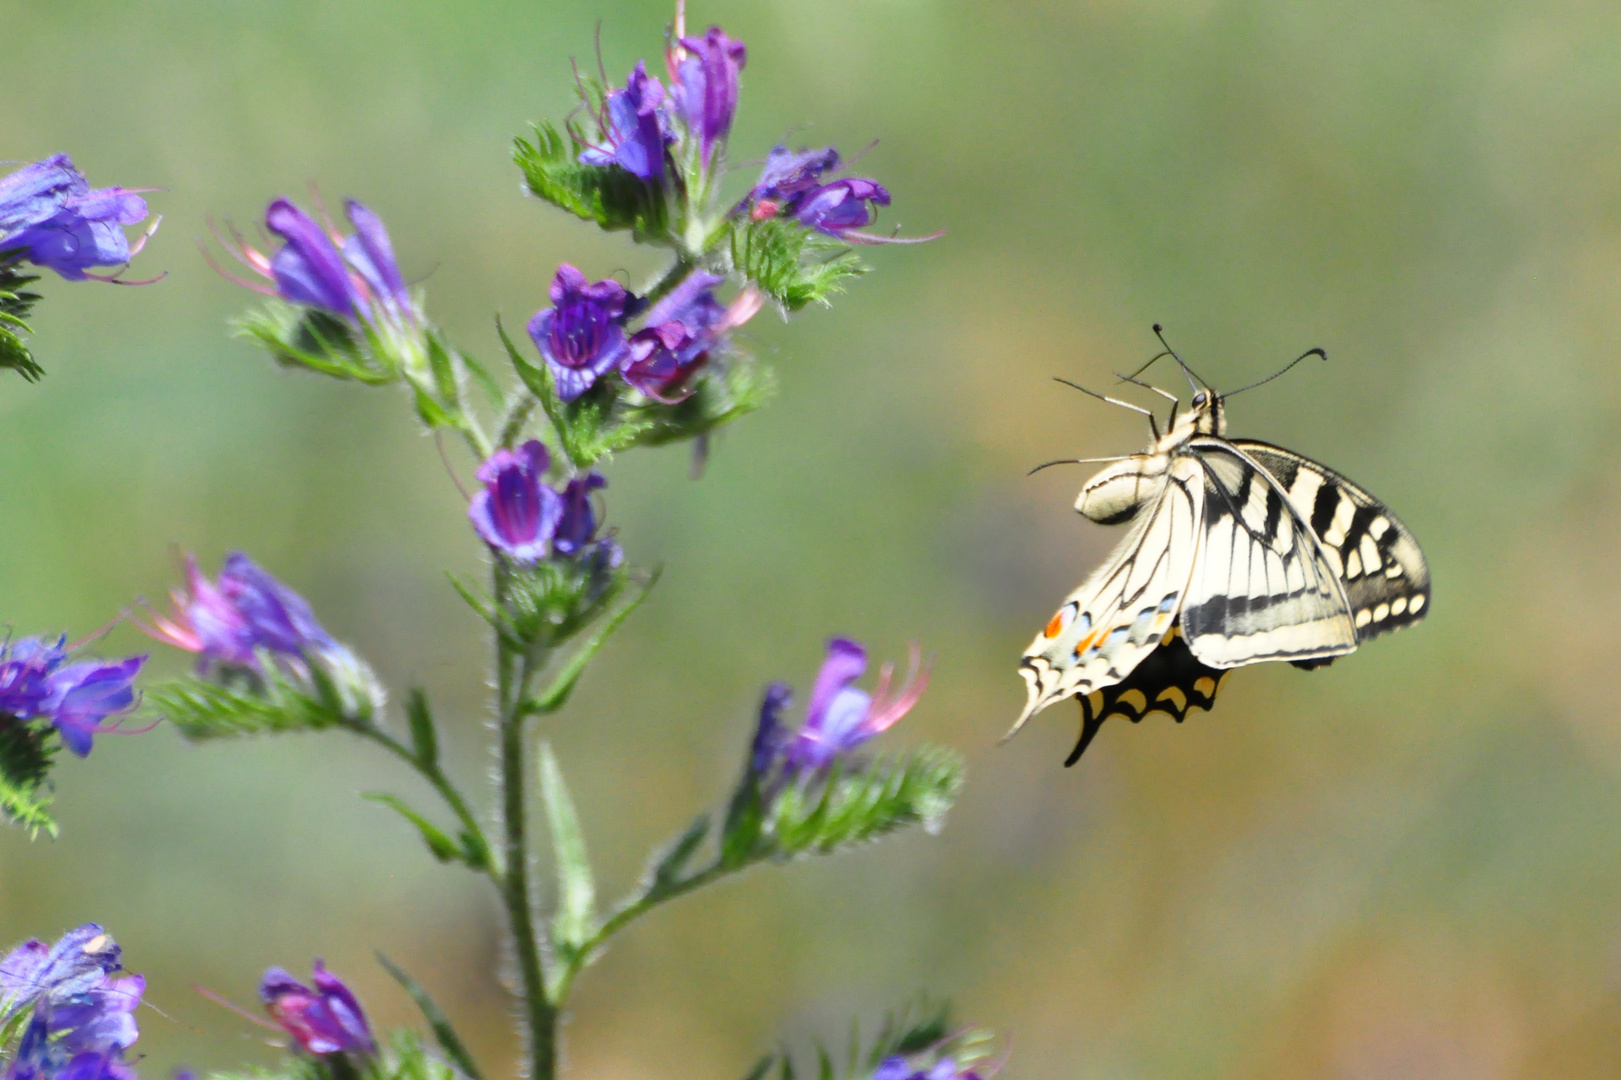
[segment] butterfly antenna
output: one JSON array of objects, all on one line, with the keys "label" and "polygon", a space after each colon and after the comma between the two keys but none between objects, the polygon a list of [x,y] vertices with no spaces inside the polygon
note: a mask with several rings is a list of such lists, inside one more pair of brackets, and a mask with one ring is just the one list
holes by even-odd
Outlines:
[{"label": "butterfly antenna", "polygon": [[1061,377],[1053,377],[1056,381],[1106,402],[1143,414],[1148,418],[1156,440],[1160,437],[1156,418],[1153,412],[1146,408],[1105,395],[1082,386]]},{"label": "butterfly antenna", "polygon": [[1203,387],[1208,388],[1210,384],[1195,373],[1165,340],[1162,324],[1155,323],[1152,330],[1166,351],[1162,355],[1170,355],[1183,370],[1190,383],[1190,387],[1195,393]]},{"label": "butterfly antenna", "polygon": [[1121,456],[1086,458],[1082,459],[1059,459],[1043,463],[1029,470],[1027,476],[1031,475],[1050,467],[1063,464],[1094,463],[1106,463],[1124,460],[1130,455],[1119,455]]},{"label": "butterfly antenna", "polygon": [[1124,381],[1149,390],[1171,401],[1171,408],[1169,417],[1166,427],[1168,431],[1175,428],[1180,403],[1176,395],[1139,379],[1132,375],[1125,375],[1119,372],[1115,372],[1116,376]]},{"label": "butterfly antenna", "polygon": [[1326,361],[1327,357],[1326,351],[1319,347],[1314,347],[1301,354],[1278,371],[1263,379],[1249,385],[1222,395],[1229,398],[1234,395],[1263,385],[1283,375],[1299,363],[1309,357],[1316,356]]}]

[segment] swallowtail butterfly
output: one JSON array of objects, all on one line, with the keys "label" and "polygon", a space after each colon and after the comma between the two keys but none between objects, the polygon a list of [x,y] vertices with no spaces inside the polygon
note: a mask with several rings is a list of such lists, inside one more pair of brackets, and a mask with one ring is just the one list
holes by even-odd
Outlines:
[{"label": "swallowtail butterfly", "polygon": [[1029,700],[1009,736],[1040,711],[1071,695],[1079,700],[1083,726],[1067,766],[1078,760],[1105,720],[1118,715],[1135,723],[1156,710],[1180,722],[1191,708],[1210,709],[1229,670],[1259,661],[1284,660],[1306,669],[1325,665],[1375,636],[1413,624],[1428,612],[1431,577],[1414,535],[1383,504],[1344,477],[1298,454],[1263,442],[1226,438],[1225,398],[1196,377],[1168,346],[1163,353],[1181,365],[1193,390],[1190,409],[1179,417],[1176,396],[1148,386],[1174,402],[1164,436],[1151,410],[1104,398],[1148,414],[1154,440],[1146,451],[1114,460],[1084,485],[1076,510],[1101,525],[1130,524],[1130,531],[1106,562],[1069,597],[1026,651],[1019,669],[1028,684]]}]

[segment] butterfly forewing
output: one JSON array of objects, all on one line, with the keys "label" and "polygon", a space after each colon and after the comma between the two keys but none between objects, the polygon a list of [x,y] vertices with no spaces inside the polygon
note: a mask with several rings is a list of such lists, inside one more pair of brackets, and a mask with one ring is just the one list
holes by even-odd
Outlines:
[{"label": "butterfly forewing", "polygon": [[1414,536],[1387,507],[1358,486],[1328,468],[1288,450],[1253,440],[1233,440],[1233,445],[1271,474],[1285,491],[1300,516],[1307,521],[1344,584],[1359,642],[1414,623],[1427,613],[1430,597],[1430,577],[1426,560]]},{"label": "butterfly forewing", "polygon": [[1019,671],[1028,682],[1029,702],[1010,734],[1037,712],[1056,701],[1075,694],[1085,695],[1120,682],[1160,645],[1182,605],[1197,549],[1205,498],[1204,485],[1196,461],[1180,457],[1170,462],[1163,486],[1148,501],[1128,535],[1106,564],[1070,596],[1026,652]]},{"label": "butterfly forewing", "polygon": [[1228,671],[1212,668],[1200,662],[1191,652],[1177,627],[1173,627],[1160,646],[1147,655],[1127,677],[1112,686],[1078,695],[1082,725],[1077,745],[1064,763],[1067,767],[1078,761],[1105,721],[1114,718],[1122,718],[1136,723],[1152,712],[1164,712],[1179,724],[1192,708],[1210,710]]},{"label": "butterfly forewing", "polygon": [[1338,571],[1284,489],[1263,467],[1223,438],[1203,435],[1190,441],[1187,453],[1199,462],[1206,491],[1202,537],[1180,622],[1194,656],[1211,667],[1226,668],[1263,660],[1304,660],[1341,655],[1356,649],[1357,639],[1351,608]]}]

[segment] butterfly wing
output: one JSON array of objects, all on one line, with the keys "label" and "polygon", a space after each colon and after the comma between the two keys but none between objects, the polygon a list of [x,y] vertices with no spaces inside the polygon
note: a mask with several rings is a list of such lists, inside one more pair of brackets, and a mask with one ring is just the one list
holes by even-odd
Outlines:
[{"label": "butterfly wing", "polygon": [[1352,609],[1340,573],[1284,488],[1257,462],[1224,438],[1204,436],[1189,441],[1185,454],[1199,463],[1205,488],[1205,510],[1198,560],[1190,580],[1180,623],[1194,658],[1214,668],[1228,668],[1264,660],[1313,660],[1354,651],[1358,640]]},{"label": "butterfly wing", "polygon": [[1082,725],[1077,745],[1065,762],[1066,768],[1078,761],[1105,721],[1117,717],[1136,723],[1152,712],[1164,712],[1179,724],[1193,708],[1209,710],[1229,671],[1212,668],[1200,662],[1191,652],[1178,626],[1174,626],[1158,647],[1145,656],[1126,677],[1116,684],[1078,696]]},{"label": "butterfly wing", "polygon": [[1173,625],[1182,606],[1195,559],[1205,501],[1205,487],[1196,461],[1180,456],[1170,463],[1164,482],[1107,563],[1075,590],[1027,650],[1019,668],[1028,685],[1028,704],[1007,735],[1012,736],[1033,715],[1057,701],[1078,694],[1084,696],[1121,682],[1154,650]]},{"label": "butterfly wing", "polygon": [[1322,465],[1287,450],[1261,442],[1233,440],[1234,446],[1265,469],[1287,493],[1291,503],[1317,536],[1327,558],[1342,579],[1353,615],[1358,643],[1418,621],[1427,612],[1430,599],[1430,575],[1424,555],[1413,535],[1386,506],[1350,481]]}]

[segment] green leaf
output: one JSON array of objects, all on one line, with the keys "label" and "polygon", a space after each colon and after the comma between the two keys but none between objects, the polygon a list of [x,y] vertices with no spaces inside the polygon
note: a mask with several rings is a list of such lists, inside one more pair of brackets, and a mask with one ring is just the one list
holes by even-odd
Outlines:
[{"label": "green leaf", "polygon": [[669,211],[662,188],[656,183],[644,181],[618,166],[600,167],[581,164],[577,158],[583,146],[573,133],[564,134],[548,121],[533,125],[534,141],[516,138],[514,144],[513,160],[523,173],[530,193],[606,230],[632,229],[637,241],[665,241],[669,230]]},{"label": "green leaf", "polygon": [[775,217],[757,221],[751,220],[734,224],[731,240],[732,260],[737,270],[788,311],[797,311],[812,303],[829,304],[832,296],[842,292],[849,281],[871,270],[848,246],[828,236],[808,229],[789,218]]},{"label": "green leaf", "polygon": [[770,849],[762,847],[765,819],[765,806],[759,778],[752,770],[748,769],[729,803],[720,838],[720,858],[722,865],[732,868],[739,868],[768,853]]},{"label": "green leaf", "polygon": [[21,721],[7,714],[0,713],[0,818],[26,830],[32,839],[42,832],[56,836],[56,825],[48,810],[51,800],[49,776],[53,756],[58,748],[54,732],[48,725]]},{"label": "green leaf", "polygon": [[558,763],[548,743],[543,742],[540,747],[541,794],[552,836],[558,886],[557,909],[552,921],[552,941],[561,952],[573,957],[590,940],[597,928],[594,880],[576,811],[567,789]]},{"label": "green leaf", "polygon": [[869,763],[835,765],[829,775],[820,782],[790,784],[781,791],[766,809],[765,831],[777,857],[786,858],[807,854],[827,854],[874,840],[893,831],[919,823],[929,832],[937,831],[960,790],[965,769],[960,755],[944,748],[925,747],[901,756],[879,758]]},{"label": "green leaf", "polygon": [[708,814],[703,814],[696,818],[686,831],[656,854],[644,879],[643,896],[658,896],[667,891],[681,879],[688,864],[709,834],[710,819]]},{"label": "green leaf", "polygon": [[380,963],[411,997],[423,1015],[439,1044],[454,1065],[470,1080],[484,1080],[475,1060],[447,1017],[418,982],[380,951],[375,954]]},{"label": "green leaf", "polygon": [[644,583],[640,583],[635,596],[617,609],[601,624],[597,630],[562,666],[545,690],[525,705],[524,712],[531,715],[552,713],[562,708],[585,669],[609,638],[647,597],[661,576],[662,568],[655,568]]},{"label": "green leaf", "polygon": [[393,809],[417,828],[429,850],[441,862],[468,862],[468,856],[461,846],[397,796],[384,793],[363,793],[361,798]]},{"label": "green leaf", "polygon": [[419,688],[413,688],[408,693],[405,707],[412,738],[413,753],[420,764],[431,769],[438,763],[438,743],[436,729],[425,692]]},{"label": "green leaf", "polygon": [[745,1077],[744,1080],[764,1080],[771,1067],[776,1061],[777,1057],[776,1053],[768,1053],[761,1058]]}]

